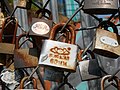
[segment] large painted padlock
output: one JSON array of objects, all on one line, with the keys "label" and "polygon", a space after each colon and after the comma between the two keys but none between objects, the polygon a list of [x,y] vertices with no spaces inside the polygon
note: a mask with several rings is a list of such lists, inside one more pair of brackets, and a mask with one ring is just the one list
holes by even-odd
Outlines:
[{"label": "large painted padlock", "polygon": [[60,23],[60,24],[55,25],[52,29],[51,31],[49,40],[44,40],[44,43],[43,43],[41,52],[39,60],[39,64],[42,65],[54,67],[61,68],[62,71],[62,69],[64,70],[68,70],[69,72],[71,71],[75,71],[76,69],[76,65],[77,51],[78,49],[76,44],[75,46],[75,39],[76,35],[74,29],[70,26],[68,25],[65,30],[69,30],[69,31],[71,35],[71,44],[66,43],[57,41],[53,41],[55,40],[55,36],[58,31],[60,31],[61,28],[65,25],[64,23]]},{"label": "large painted padlock", "polygon": [[[104,21],[100,23],[99,27],[101,27],[105,28],[103,29],[98,28],[96,31],[95,42],[93,44],[93,52],[94,52],[100,55],[112,58],[117,58],[120,54],[120,36],[118,34],[118,30],[116,26],[111,22],[105,21]],[[108,31],[112,26],[112,28],[114,32],[115,33]]]},{"label": "large painted padlock", "polygon": [[119,3],[118,1],[120,0],[84,0],[84,5],[83,9],[85,13],[92,14],[109,14],[116,13],[118,11]]},{"label": "large painted padlock", "polygon": [[26,9],[30,9],[31,7],[32,2],[29,0],[18,0],[18,2],[17,7],[20,8]]},{"label": "large painted padlock", "polygon": [[[101,78],[103,73],[102,72],[100,67],[99,66],[98,61],[99,60],[95,59],[95,56],[93,52],[90,51],[92,50],[87,50],[86,54],[83,56],[86,57],[85,60],[83,60],[78,63],[79,67],[80,75],[82,81],[85,81],[97,79]],[[88,56],[90,53],[90,57]]]},{"label": "large painted padlock", "polygon": [[[32,76],[29,81],[28,78],[30,77],[25,77],[21,80],[20,84],[20,88],[18,89],[23,89],[27,86],[24,86],[26,83],[32,81],[33,85],[33,89],[36,90],[37,90],[37,80],[33,77]],[[27,87],[28,85],[29,85],[28,83]],[[27,88],[27,89],[28,89],[29,88]]]},{"label": "large painted padlock", "polygon": [[27,36],[25,35],[27,34],[22,34],[20,35],[19,35],[17,40],[16,41],[16,48],[14,52],[14,64],[15,68],[23,68],[36,67],[38,64],[38,57],[37,56],[33,56],[36,54],[32,55],[30,55],[29,51],[30,53],[30,49],[28,48],[21,48],[24,43],[25,45],[25,42],[30,41],[29,38],[26,38],[23,42],[21,46],[21,44],[19,45],[21,39]]}]

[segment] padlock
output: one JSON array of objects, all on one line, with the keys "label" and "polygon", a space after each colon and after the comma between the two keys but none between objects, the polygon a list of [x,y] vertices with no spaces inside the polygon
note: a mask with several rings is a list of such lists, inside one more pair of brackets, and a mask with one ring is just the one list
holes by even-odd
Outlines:
[{"label": "padlock", "polygon": [[[114,23],[113,23],[109,21],[105,21],[101,22],[98,26],[99,28],[97,28],[95,38],[93,44],[93,52],[97,53],[98,54],[106,57],[115,58],[119,57],[120,53],[120,36],[118,34],[118,30]],[[109,31],[108,32],[109,28],[112,28],[114,32],[114,33]],[[102,29],[100,28],[104,28],[105,29]]]},{"label": "padlock", "polygon": [[[85,81],[97,79],[101,78],[103,75],[103,74],[100,67],[99,66],[98,61],[95,57],[94,53],[90,50],[87,50],[85,55],[82,57],[85,57],[85,60],[82,59],[82,61],[79,61],[78,64],[80,75],[82,81]],[[90,57],[88,57],[88,54],[90,54]]]},{"label": "padlock", "polygon": [[[14,52],[14,64],[15,68],[23,68],[36,67],[38,64],[38,56],[34,56],[37,55],[37,49],[34,55],[29,53],[30,51],[30,49],[28,48],[21,48],[21,45],[19,45],[20,41],[20,39],[24,38],[25,37],[26,37],[26,34],[23,34],[19,35],[16,41],[16,48]],[[28,39],[30,38],[26,38],[25,41],[23,41],[22,45],[27,41],[28,41],[32,42]]]},{"label": "padlock", "polygon": [[[30,81],[32,81],[33,85],[33,89],[37,89],[37,80],[33,77],[32,76],[29,81],[28,78],[30,77],[26,76],[28,77],[25,77],[21,80],[20,84],[20,88],[18,89],[24,89],[25,82],[26,83]],[[28,83],[28,85],[29,85],[29,84]]]},{"label": "padlock", "polygon": [[51,29],[53,25],[52,20],[47,20],[43,18],[39,19],[40,18],[32,18],[32,23],[31,28],[29,32],[29,35],[32,36],[40,36],[48,39],[50,34]]},{"label": "padlock", "polygon": [[42,65],[53,67],[59,68],[64,71],[74,72],[76,71],[77,57],[77,52],[78,48],[76,44],[75,46],[75,39],[76,35],[74,30],[69,24],[66,28],[68,29],[64,29],[66,30],[64,31],[69,30],[71,38],[70,44],[68,43],[61,42],[57,41],[55,41],[55,36],[58,31],[60,31],[60,30],[65,24],[66,23],[62,23],[55,25],[51,30],[50,36],[49,40],[44,40],[42,47],[40,56],[39,60],[39,64]]},{"label": "padlock", "polygon": [[[113,75],[106,75],[102,77],[102,79],[101,79],[101,90],[105,90],[105,81],[108,81],[106,83],[113,85],[113,83],[114,83],[115,88],[117,88],[117,90],[120,90],[120,81],[119,78],[116,76],[113,77],[112,80],[109,80],[110,77]],[[114,82],[113,82],[114,81]]]},{"label": "padlock", "polygon": [[29,10],[31,7],[32,2],[29,0],[18,0],[17,8],[18,6],[18,8],[27,9]]},{"label": "padlock", "polygon": [[13,57],[15,46],[16,35],[18,24],[17,20],[18,19],[14,18],[7,17],[4,21],[2,25],[2,29],[0,33],[0,53],[1,59],[0,57],[0,62],[2,62],[4,66],[6,63],[5,62],[7,58],[6,59],[6,54],[8,58],[9,55],[11,59],[12,55]]},{"label": "padlock", "polygon": [[84,0],[84,5],[83,9],[85,13],[92,14],[112,14],[117,12],[118,10],[119,4],[119,0]]},{"label": "padlock", "polygon": [[[41,9],[37,11],[36,10],[37,17],[36,18],[32,18],[32,23],[30,27],[31,27],[29,31],[29,35],[34,37],[35,36],[44,37],[42,38],[48,39],[49,38],[51,29],[53,25],[53,21],[51,19],[50,21],[51,13],[49,10],[45,9]],[[47,12],[48,16],[46,16],[46,14]],[[42,14],[40,17],[39,14]]]}]

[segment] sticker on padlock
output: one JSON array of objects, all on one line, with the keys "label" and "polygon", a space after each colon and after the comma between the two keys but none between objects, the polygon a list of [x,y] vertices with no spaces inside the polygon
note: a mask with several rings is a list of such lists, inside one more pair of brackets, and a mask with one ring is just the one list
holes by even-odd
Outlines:
[{"label": "sticker on padlock", "polygon": [[[118,34],[118,30],[116,26],[111,22],[107,21],[103,21],[103,23],[102,21],[98,27],[102,27],[100,28],[98,28],[97,27],[96,34],[93,44],[93,52],[97,53],[98,54],[103,56],[112,58],[116,58],[120,56],[120,36]],[[111,32],[107,30],[108,28],[108,27],[112,27],[112,28],[114,32]],[[107,28],[106,29],[106,30],[102,29],[101,28]]]},{"label": "sticker on padlock", "polygon": [[31,31],[30,29],[29,34],[31,36],[40,36],[45,38],[49,38],[50,33],[52,25],[52,21],[50,20],[46,20],[42,18],[43,19],[33,18],[32,19]]},{"label": "sticker on padlock", "polygon": [[65,25],[63,22],[62,24],[58,24],[53,27],[51,31],[49,40],[44,40],[42,47],[42,48],[39,60],[39,64],[42,65],[55,67],[60,68],[64,70],[68,70],[70,73],[70,71],[74,71],[76,70],[77,58],[77,54],[78,48],[76,44],[75,46],[75,33],[72,27],[68,25],[67,28],[69,31],[70,29],[71,37],[71,41],[70,45],[69,43],[60,42],[58,41],[54,41],[56,33],[59,29]]}]

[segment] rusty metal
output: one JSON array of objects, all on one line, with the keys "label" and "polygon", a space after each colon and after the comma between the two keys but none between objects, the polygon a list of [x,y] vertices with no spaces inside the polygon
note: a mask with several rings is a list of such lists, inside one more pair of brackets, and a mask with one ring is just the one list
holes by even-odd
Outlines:
[{"label": "rusty metal", "polygon": [[[117,90],[120,90],[120,79],[116,76],[114,76],[112,80],[109,81],[109,79],[111,76],[112,75],[107,75],[103,77],[102,76],[101,83],[101,90],[105,90],[105,86],[104,85],[106,80],[108,80],[108,82],[112,85],[114,85],[115,88],[117,88]],[[114,83],[113,80],[114,80],[116,84],[113,84]]]},{"label": "rusty metal", "polygon": [[[104,22],[101,22],[99,26],[97,27],[99,27],[96,31],[95,42],[93,44],[93,52],[94,52],[101,55],[112,58],[116,58],[119,57],[120,53],[120,36],[118,34],[118,30],[116,26],[111,22],[107,21],[102,21]],[[108,27],[112,27],[112,28],[114,32],[115,33],[108,31],[109,30]],[[105,29],[100,29],[103,28]]]},{"label": "rusty metal", "polygon": [[[18,89],[24,89],[25,85],[24,87],[25,83],[27,83],[29,81],[32,81],[33,85],[33,89],[37,89],[37,80],[33,77],[32,77],[28,80],[28,77],[24,77],[21,81],[20,84],[20,88]],[[28,83],[28,85],[29,85],[29,84]]]},{"label": "rusty metal", "polygon": [[[21,48],[21,44],[20,46],[19,43],[20,39],[26,36],[26,34],[22,34],[19,36],[18,37],[16,41],[16,48],[14,52],[14,62],[15,68],[22,68],[35,67],[38,65],[38,57],[33,55],[30,55],[30,49],[29,48],[27,49],[28,48],[24,49],[26,48]],[[29,41],[29,38],[25,39],[25,41],[23,41],[22,45],[27,41]],[[37,53],[37,49],[36,52],[33,53]]]},{"label": "rusty metal", "polygon": [[15,44],[16,36],[18,26],[18,22],[16,18],[13,18],[7,17],[4,21],[2,25],[2,31],[0,33],[0,42],[5,43],[3,42],[8,43]]}]

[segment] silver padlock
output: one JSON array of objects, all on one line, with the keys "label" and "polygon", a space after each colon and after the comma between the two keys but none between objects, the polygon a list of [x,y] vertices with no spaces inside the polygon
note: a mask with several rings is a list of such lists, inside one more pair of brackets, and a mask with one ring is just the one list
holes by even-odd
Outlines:
[{"label": "silver padlock", "polygon": [[101,78],[103,75],[103,74],[100,67],[99,66],[97,59],[95,59],[95,57],[93,53],[94,52],[89,51],[91,52],[89,52],[92,58],[88,57],[90,58],[83,60],[79,62],[78,63],[79,70],[81,79],[83,81],[92,80]]},{"label": "silver padlock", "polygon": [[52,29],[51,31],[49,40],[44,40],[42,47],[42,48],[39,60],[39,64],[42,65],[53,67],[59,68],[64,71],[75,72],[76,70],[77,58],[77,54],[78,48],[76,44],[75,46],[75,39],[76,35],[75,32],[72,27],[68,25],[66,28],[68,29],[70,34],[71,34],[71,39],[70,43],[71,44],[57,41],[55,41],[55,36],[56,34],[60,29],[62,27],[66,24],[65,23],[62,23],[55,25]]},{"label": "silver padlock", "polygon": [[43,37],[48,39],[49,38],[51,29],[53,25],[52,20],[49,20],[44,18],[38,19],[40,18],[32,18],[32,22],[30,32],[29,30],[29,34],[31,37],[32,35],[34,39],[35,37],[36,36]]}]

